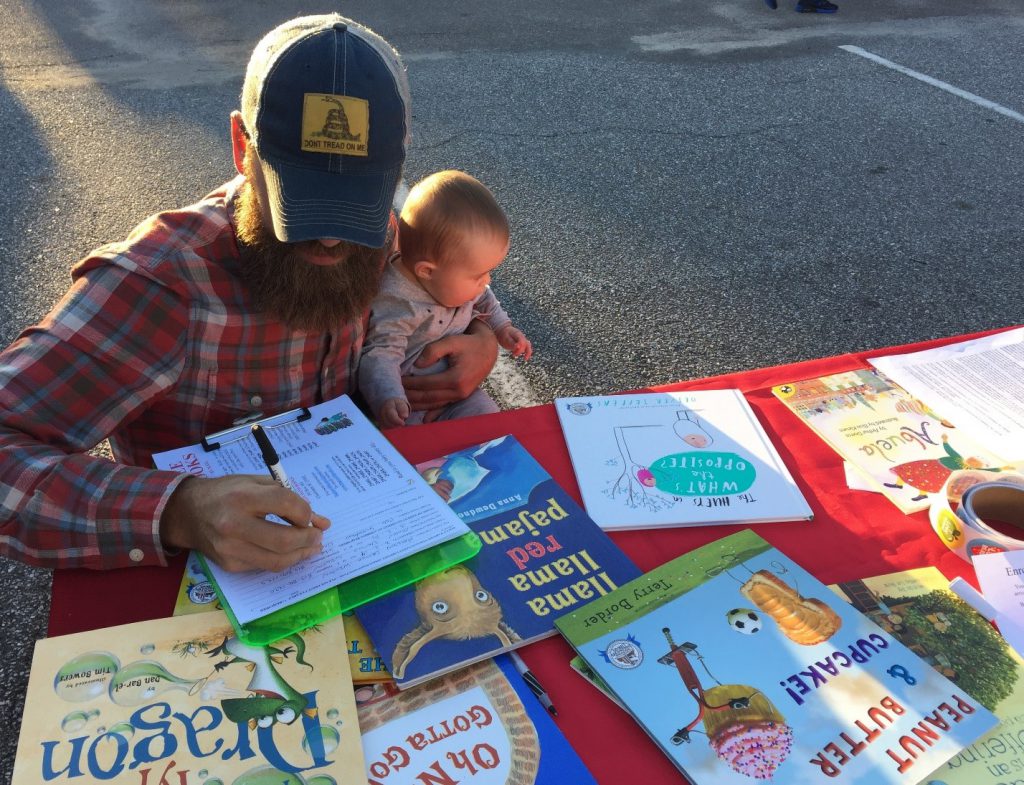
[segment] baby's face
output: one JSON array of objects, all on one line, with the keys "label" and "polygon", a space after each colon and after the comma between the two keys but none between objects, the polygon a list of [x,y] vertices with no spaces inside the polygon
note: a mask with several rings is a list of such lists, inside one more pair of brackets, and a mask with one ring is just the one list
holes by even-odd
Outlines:
[{"label": "baby's face", "polygon": [[430,278],[420,281],[430,295],[442,305],[454,308],[474,299],[481,294],[491,279],[490,273],[506,258],[509,247],[508,238],[488,232],[478,232],[463,238],[460,249],[435,267]]}]

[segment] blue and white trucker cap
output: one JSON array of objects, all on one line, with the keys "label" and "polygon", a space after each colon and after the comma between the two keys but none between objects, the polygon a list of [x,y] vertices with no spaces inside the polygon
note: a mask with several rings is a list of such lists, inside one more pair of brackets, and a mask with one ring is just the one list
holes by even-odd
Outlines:
[{"label": "blue and white trucker cap", "polygon": [[297,17],[275,28],[257,44],[247,68],[241,99],[241,117],[258,154],[266,184],[274,233],[284,243],[334,237],[370,247],[384,246],[392,203],[410,139],[411,113],[408,83],[400,56],[383,38],[361,25],[337,14]]}]

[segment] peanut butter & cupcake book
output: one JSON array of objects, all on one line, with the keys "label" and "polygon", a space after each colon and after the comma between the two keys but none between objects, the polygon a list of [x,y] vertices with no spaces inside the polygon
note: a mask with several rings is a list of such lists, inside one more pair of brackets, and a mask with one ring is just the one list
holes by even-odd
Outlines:
[{"label": "peanut butter & cupcake book", "polygon": [[764,782],[799,785],[830,782],[865,785],[918,782],[996,725],[994,714],[884,630],[834,595],[827,587],[749,529],[684,554],[555,621],[556,627],[669,758],[695,785]]}]

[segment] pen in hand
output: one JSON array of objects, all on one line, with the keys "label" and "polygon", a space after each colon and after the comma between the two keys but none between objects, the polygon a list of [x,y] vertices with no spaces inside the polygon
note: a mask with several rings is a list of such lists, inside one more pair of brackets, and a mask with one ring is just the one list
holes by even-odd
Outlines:
[{"label": "pen in hand", "polygon": [[271,475],[282,487],[295,491],[281,463],[278,455],[262,426],[254,423],[251,427],[251,431],[261,451],[263,459]]},{"label": "pen in hand", "polygon": [[529,669],[518,653],[510,650],[509,655],[517,671],[522,677],[530,689],[537,698],[543,707],[554,716],[557,716],[557,712],[548,694],[532,672]]},{"label": "pen in hand", "polygon": [[[279,457],[264,428],[259,423],[251,425],[251,432],[259,447],[264,461],[271,476],[280,486],[293,492],[297,492],[285,471]],[[316,524],[318,528],[324,529],[331,524],[325,518],[323,525]],[[274,515],[270,520],[276,520],[282,523],[289,523]],[[314,527],[314,520],[311,518],[305,526]]]}]

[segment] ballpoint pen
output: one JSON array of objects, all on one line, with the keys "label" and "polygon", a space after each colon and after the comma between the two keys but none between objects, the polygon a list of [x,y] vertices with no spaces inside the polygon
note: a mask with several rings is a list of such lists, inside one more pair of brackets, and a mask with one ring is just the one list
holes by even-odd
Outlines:
[{"label": "ballpoint pen", "polygon": [[281,463],[278,455],[262,426],[254,423],[251,427],[251,431],[261,451],[263,459],[271,475],[281,486],[290,490],[294,489]]},{"label": "ballpoint pen", "polygon": [[515,668],[544,708],[554,716],[557,716],[557,712],[550,698],[544,688],[529,669],[518,653],[510,650],[509,655],[513,663]]}]

